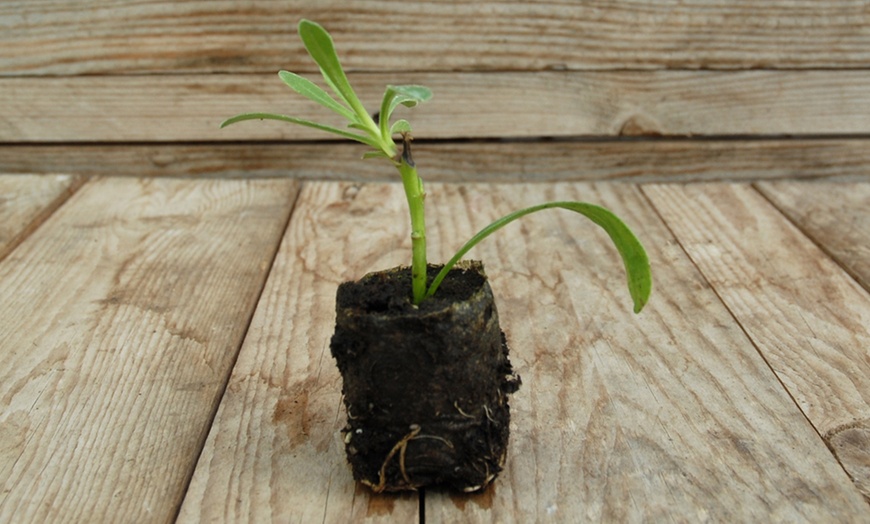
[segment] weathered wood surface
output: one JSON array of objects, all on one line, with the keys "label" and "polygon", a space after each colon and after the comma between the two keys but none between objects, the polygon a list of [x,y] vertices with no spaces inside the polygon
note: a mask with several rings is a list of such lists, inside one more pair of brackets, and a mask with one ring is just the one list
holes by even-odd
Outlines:
[{"label": "weathered wood surface", "polygon": [[809,186],[793,181],[785,181],[778,183],[760,183],[756,186],[766,197],[806,234],[812,238],[828,255],[832,257],[854,278],[866,289],[870,291],[870,182],[845,184],[815,183]]},{"label": "weathered wood surface", "polygon": [[[835,176],[847,178],[866,173],[870,114],[870,31],[870,15],[866,3],[852,0],[755,2],[715,0],[617,3],[489,1],[410,4],[393,0],[375,0],[348,7],[345,2],[182,2],[82,0],[73,7],[57,0],[15,1],[0,6],[0,172],[115,175],[110,159],[129,175],[290,176],[319,179],[385,179],[379,165],[372,163],[328,163],[331,145],[307,143],[331,138],[313,130],[271,122],[250,122],[219,131],[217,123],[234,113],[262,109],[322,120],[325,113],[280,84],[274,73],[281,68],[311,73],[314,67],[294,33],[301,16],[319,20],[330,29],[363,99],[374,108],[386,83],[424,83],[436,89],[435,99],[413,112],[417,138],[439,140],[438,149],[457,163],[436,165],[432,180],[573,180],[647,177],[647,181]],[[502,147],[465,141],[506,139],[524,141],[505,159]],[[61,156],[35,157],[32,145],[58,147],[39,150]],[[581,143],[566,151],[553,137]],[[661,138],[680,138],[684,143],[660,143]],[[400,37],[383,27],[401,28]],[[302,142],[284,151],[284,142]]]},{"label": "weathered wood surface", "polygon": [[444,254],[444,238],[464,237],[496,216],[525,204],[552,199],[578,199],[599,202],[623,216],[649,247],[656,283],[652,302],[640,316],[632,316],[620,266],[605,236],[570,213],[541,214],[481,247],[475,255],[487,260],[518,370],[524,378],[524,387],[513,399],[512,441],[508,468],[493,490],[479,497],[463,498],[427,493],[426,522],[643,521],[850,521],[867,517],[868,508],[827,448],[776,380],[767,365],[637,189],[633,186],[557,184],[513,187],[473,186],[468,189],[440,187],[431,190],[437,249]]},{"label": "weathered wood surface", "polygon": [[[793,182],[772,184],[762,183],[756,186],[769,199],[859,283],[870,292],[870,199],[870,184],[816,184],[809,186]],[[852,425],[840,428],[835,433],[827,435],[831,446],[870,501],[870,422],[866,419]],[[865,363],[868,354],[865,347]]]},{"label": "weathered wood surface", "polygon": [[494,487],[480,495],[373,496],[353,484],[342,453],[340,381],[328,351],[336,284],[369,271],[405,262],[410,244],[399,185],[306,182],[285,232],[296,184],[286,180],[140,180],[99,179],[84,184],[0,264],[0,459],[0,521],[168,521],[179,512],[180,522],[237,520],[355,522],[415,521],[423,500],[427,522],[506,522],[593,520],[828,521],[859,522],[870,517],[866,501],[868,472],[867,357],[870,296],[800,230],[817,237],[842,264],[858,254],[840,254],[828,237],[840,235],[859,243],[867,185],[758,184],[787,213],[805,199],[838,196],[854,229],[833,228],[821,203],[791,223],[749,185],[651,185],[566,183],[464,186],[429,184],[431,258],[444,260],[463,239],[494,217],[522,205],[560,197],[600,202],[622,215],[649,247],[656,281],[653,299],[641,316],[632,315],[616,253],[599,230],[571,213],[555,211],[535,215],[486,241],[471,254],[486,261],[523,387],[513,398],[512,444],[507,468]]},{"label": "weathered wood surface", "polygon": [[[681,244],[757,347],[760,352],[866,497],[870,500],[870,295],[751,187],[730,185],[688,185],[684,186],[648,186],[644,189]],[[866,217],[869,207],[851,207],[861,202],[859,197],[852,201],[828,202],[828,206],[842,206],[848,208],[841,214]],[[809,229],[830,222],[821,205],[807,213],[804,222]],[[832,193],[805,185],[806,198],[822,200]],[[847,185],[841,191],[867,195],[865,186]]]},{"label": "weathered wood surface", "polygon": [[339,431],[346,419],[341,403],[341,380],[328,348],[334,322],[334,294],[339,283],[371,270],[399,265],[411,249],[403,219],[403,200],[398,187],[340,185],[336,183],[305,184],[239,356],[180,513],[180,522],[217,522],[246,520],[254,522],[413,522],[418,516],[418,497],[372,496],[368,489],[355,486],[344,456],[344,446]]},{"label": "weathered wood surface", "polygon": [[[632,316],[615,252],[592,226],[584,227],[574,215],[554,213],[538,216],[479,247],[475,255],[487,261],[524,387],[514,398],[513,446],[508,467],[494,489],[472,498],[427,491],[426,521],[517,522],[551,519],[611,520],[620,519],[804,520],[854,519],[867,512],[862,497],[762,359],[634,186],[545,185],[456,187],[431,184],[429,197],[432,257],[441,260],[466,236],[495,216],[515,207],[557,197],[599,201],[624,214],[649,245],[656,270],[656,299],[640,317]],[[417,499],[369,498],[368,492],[354,490],[342,456],[339,380],[328,353],[335,286],[342,280],[405,261],[408,229],[399,221],[404,203],[399,186],[314,183],[305,186],[182,509],[181,521],[230,520],[253,514],[254,519],[334,521],[414,518]],[[315,242],[323,238],[341,239],[334,244]]]},{"label": "weathered wood surface", "polygon": [[[386,84],[421,83],[434,89],[434,99],[412,110],[415,135],[421,138],[449,138],[666,135],[671,136],[870,134],[870,73],[863,71],[753,71],[731,72],[690,71],[622,72],[549,72],[356,74],[350,77],[364,102],[376,109]],[[277,122],[246,122],[219,130],[220,121],[241,112],[270,111],[345,126],[346,122],[287,88],[275,75],[187,75],[110,77],[96,76],[48,78],[34,77],[0,79],[0,106],[7,108],[0,117],[0,142],[163,141],[322,139],[330,136],[308,128]]]},{"label": "weathered wood surface", "polygon": [[81,181],[75,177],[68,175],[0,175],[0,261],[34,230],[75,191]]},{"label": "weathered wood surface", "polygon": [[132,3],[86,0],[77,2],[16,0],[0,3],[0,74],[98,74],[232,71],[245,73],[269,71],[280,61],[293,68],[310,68],[295,37],[295,25],[302,16],[318,20],[330,30],[354,67],[367,70],[506,70],[649,68],[864,68],[870,61],[870,14],[864,1],[844,0],[773,0],[761,3],[750,0],[707,0],[691,2],[644,2],[618,3],[494,1],[421,3],[380,0],[349,8],[347,2],[336,0],[273,2],[164,2],[149,0]]},{"label": "weathered wood surface", "polygon": [[167,522],[173,518],[202,445],[288,217],[296,185],[293,181],[210,181],[138,180],[129,178],[94,180],[85,185],[0,264],[0,463],[0,522]]},{"label": "weathered wood surface", "polygon": [[[810,179],[822,178],[840,181],[864,180],[870,172],[870,147],[861,139],[681,140],[614,140],[610,141],[565,139],[548,141],[472,141],[446,142],[419,140],[415,142],[414,154],[422,176],[429,181],[458,182],[494,182],[612,180],[644,182],[681,182],[713,180]],[[358,144],[270,142],[266,143],[166,144],[54,144],[0,145],[0,173],[52,173],[67,171],[89,176],[105,176],[123,172],[126,176],[219,177],[287,177],[322,180],[396,181],[395,171],[383,162],[359,160],[366,147]]]}]

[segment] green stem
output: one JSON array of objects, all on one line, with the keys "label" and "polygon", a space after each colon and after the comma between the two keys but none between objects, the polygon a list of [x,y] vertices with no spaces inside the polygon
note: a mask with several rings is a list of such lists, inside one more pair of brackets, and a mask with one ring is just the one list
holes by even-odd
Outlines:
[{"label": "green stem", "polygon": [[427,277],[427,263],[424,202],[425,194],[422,181],[418,176],[415,164],[411,155],[410,144],[410,138],[409,134],[403,134],[403,149],[400,161],[397,166],[402,178],[403,184],[409,207],[411,223],[412,255],[412,282],[413,304],[419,304],[426,297]]}]

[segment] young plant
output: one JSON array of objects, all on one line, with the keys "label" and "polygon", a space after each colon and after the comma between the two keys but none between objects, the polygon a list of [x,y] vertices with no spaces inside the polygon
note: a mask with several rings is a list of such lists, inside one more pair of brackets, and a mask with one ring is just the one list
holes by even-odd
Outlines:
[{"label": "young plant", "polygon": [[[363,143],[372,148],[362,158],[385,158],[397,169],[401,177],[410,212],[412,251],[412,300],[415,305],[434,295],[443,279],[462,256],[483,239],[514,220],[537,211],[553,208],[561,208],[582,214],[604,229],[613,241],[622,257],[635,312],[640,312],[648,300],[651,290],[651,275],[647,253],[629,228],[613,213],[602,207],[582,202],[562,201],[545,203],[513,212],[495,221],[473,236],[443,267],[431,283],[427,282],[426,230],[424,208],[425,191],[410,151],[411,127],[407,120],[399,119],[391,124],[392,113],[400,104],[410,108],[433,97],[431,90],[421,85],[387,86],[377,116],[373,118],[355,94],[340,63],[330,34],[320,24],[304,19],[298,24],[298,33],[306,49],[319,68],[325,82],[335,96],[333,96],[313,82],[292,72],[280,71],[279,76],[290,88],[348,120],[347,130],[290,116],[268,113],[247,113],[238,115],[223,122],[221,127],[247,120],[279,120],[313,128]],[[401,135],[402,147],[401,152],[393,138]]]}]

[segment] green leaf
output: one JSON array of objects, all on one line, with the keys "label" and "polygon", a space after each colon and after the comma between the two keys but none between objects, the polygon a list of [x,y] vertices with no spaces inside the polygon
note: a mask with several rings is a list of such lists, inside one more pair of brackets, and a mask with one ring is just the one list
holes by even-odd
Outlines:
[{"label": "green leaf", "polygon": [[331,133],[366,144],[376,149],[382,148],[379,143],[367,136],[346,131],[330,126],[306,120],[288,116],[268,113],[245,113],[230,118],[221,123],[220,127],[222,128],[235,123],[248,120],[275,120],[288,122],[312,128]]},{"label": "green leaf", "polygon": [[431,297],[451,268],[473,247],[489,235],[513,221],[531,213],[550,208],[562,208],[582,214],[604,229],[614,243],[623,260],[627,278],[629,291],[634,303],[634,313],[640,312],[647,302],[651,293],[652,279],[648,257],[642,245],[632,232],[618,217],[608,210],[599,206],[580,202],[550,202],[513,212],[499,219],[487,226],[471,238],[442,269],[433,281],[428,290],[426,296]]},{"label": "green leaf", "polygon": [[298,24],[298,33],[307,51],[320,68],[326,82],[335,90],[337,95],[349,104],[361,121],[365,121],[365,117],[370,118],[349,83],[338,57],[330,34],[320,24],[304,19]]},{"label": "green leaf", "polygon": [[338,88],[324,71],[321,67],[320,70],[321,75],[326,83],[335,94],[350,107],[350,103],[344,96]]},{"label": "green leaf", "polygon": [[432,98],[432,91],[424,86],[414,85],[401,85],[399,86],[387,86],[382,101],[379,115],[380,121],[380,126],[382,134],[387,134],[389,127],[389,122],[393,112],[399,104],[405,105],[407,107],[413,107]]},{"label": "green leaf", "polygon": [[387,90],[392,90],[394,93],[389,109],[391,113],[399,104],[405,105],[407,107],[413,107],[420,103],[425,102],[431,99],[433,95],[432,91],[428,87],[417,85],[402,85],[398,86],[389,86]]},{"label": "green leaf", "polygon": [[400,119],[393,124],[390,129],[390,135],[402,133],[407,133],[411,131],[410,123],[406,120]]},{"label": "green leaf", "polygon": [[380,144],[378,147],[381,149],[388,147],[387,142],[383,141],[381,136],[379,133],[377,128],[373,128],[370,126],[356,122],[352,122],[347,126],[351,128],[360,130],[367,134],[374,142]]},{"label": "green leaf", "polygon": [[297,74],[283,70],[279,72],[279,76],[284,83],[298,93],[348,119],[353,122],[357,121],[355,113],[335,100],[324,90],[309,80]]}]

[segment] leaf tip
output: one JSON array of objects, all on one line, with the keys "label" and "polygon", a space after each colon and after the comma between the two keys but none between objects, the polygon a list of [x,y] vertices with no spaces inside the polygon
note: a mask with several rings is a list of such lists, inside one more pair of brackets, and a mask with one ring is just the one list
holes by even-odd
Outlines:
[{"label": "leaf tip", "polygon": [[325,37],[331,40],[331,37],[324,27],[316,22],[302,18],[298,24],[297,29],[299,35],[303,42],[307,41],[306,37],[317,38],[326,36]]},{"label": "leaf tip", "polygon": [[632,297],[634,304],[634,313],[639,314],[644,308],[648,302],[651,295],[652,287],[652,281],[651,276],[649,273],[649,267],[647,264],[646,269],[646,280],[641,284],[641,288],[634,293]]},{"label": "leaf tip", "polygon": [[319,27],[319,24],[308,19],[302,18],[298,23],[297,27],[300,32],[306,29],[314,27]]},{"label": "leaf tip", "polygon": [[639,300],[635,300],[634,304],[634,308],[633,312],[638,315],[644,308],[646,304],[646,299],[643,299]]}]

